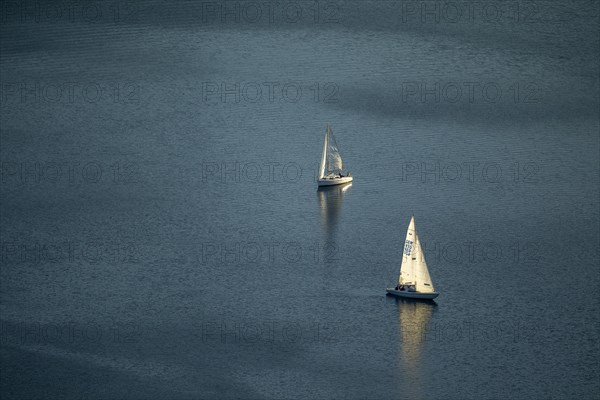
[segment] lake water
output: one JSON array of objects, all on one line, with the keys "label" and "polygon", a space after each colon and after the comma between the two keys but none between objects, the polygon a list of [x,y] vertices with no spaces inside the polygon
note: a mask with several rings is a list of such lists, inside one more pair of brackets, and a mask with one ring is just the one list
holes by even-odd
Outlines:
[{"label": "lake water", "polygon": [[[597,398],[599,391],[599,183],[599,4],[589,1],[485,2],[357,1],[317,2],[130,2],[49,3],[40,1],[2,4],[1,51],[1,344],[0,393],[3,398],[165,398],[510,399]],[[433,303],[401,301],[385,296],[385,288],[396,284],[407,226],[413,214],[439,298]],[[315,180],[326,124],[331,125],[353,185],[319,192]]]}]

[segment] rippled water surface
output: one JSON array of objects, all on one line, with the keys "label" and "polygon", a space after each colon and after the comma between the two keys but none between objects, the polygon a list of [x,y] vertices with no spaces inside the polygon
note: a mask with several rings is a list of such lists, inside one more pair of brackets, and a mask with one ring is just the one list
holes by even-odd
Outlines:
[{"label": "rippled water surface", "polygon": [[[287,2],[130,2],[91,2],[84,5],[38,2],[4,5],[1,29],[1,202],[2,266],[0,270],[1,351],[0,388],[1,398],[299,398],[498,399],[597,398],[600,389],[598,370],[599,118],[598,5],[594,2],[393,2],[389,1]],[[407,225],[413,213],[436,289],[441,293],[434,303],[411,302],[385,297],[385,288],[396,284]],[[327,122],[332,126],[345,166],[355,178],[352,185],[317,191],[315,177]]]}]

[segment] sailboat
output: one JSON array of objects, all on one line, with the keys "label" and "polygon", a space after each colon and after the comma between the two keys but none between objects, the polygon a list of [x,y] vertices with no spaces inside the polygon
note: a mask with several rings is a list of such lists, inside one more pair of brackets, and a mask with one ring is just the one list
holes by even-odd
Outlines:
[{"label": "sailboat", "polygon": [[403,255],[398,282],[395,288],[387,288],[386,292],[391,295],[408,298],[419,299],[435,299],[439,294],[435,289],[431,280],[427,265],[415,227],[414,216],[412,216],[409,225],[404,246]]},{"label": "sailboat", "polygon": [[319,170],[318,185],[319,187],[337,185],[351,182],[353,179],[348,172],[345,177],[342,173],[342,159],[332,132],[328,124],[327,127],[323,147],[323,151]]}]

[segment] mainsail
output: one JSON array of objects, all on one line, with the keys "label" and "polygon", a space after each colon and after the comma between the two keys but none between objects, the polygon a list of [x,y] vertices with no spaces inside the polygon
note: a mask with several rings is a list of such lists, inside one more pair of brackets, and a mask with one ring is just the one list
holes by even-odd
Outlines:
[{"label": "mainsail", "polygon": [[325,135],[322,159],[320,169],[320,178],[324,178],[339,175],[342,171],[342,160],[334,137],[329,126],[327,126],[326,135]]},{"label": "mainsail", "polygon": [[403,260],[401,266],[399,280],[399,284],[406,285],[414,285],[417,291],[426,293],[435,291],[429,274],[424,254],[422,250],[418,235],[415,228],[414,215],[411,219],[407,232],[403,253]]}]

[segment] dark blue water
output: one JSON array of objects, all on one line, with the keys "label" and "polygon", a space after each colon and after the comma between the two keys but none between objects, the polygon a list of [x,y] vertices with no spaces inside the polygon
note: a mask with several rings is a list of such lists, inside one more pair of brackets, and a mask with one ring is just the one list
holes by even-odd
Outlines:
[{"label": "dark blue water", "polygon": [[[4,398],[298,398],[499,399],[598,398],[599,258],[599,51],[598,5],[591,1],[485,2],[168,2],[2,3],[1,78],[1,342],[0,395]],[[385,297],[385,288],[396,284],[407,225],[413,213],[438,296],[435,303],[414,303]],[[353,185],[317,192],[315,178],[326,124],[331,124],[346,167],[354,177]]]}]

